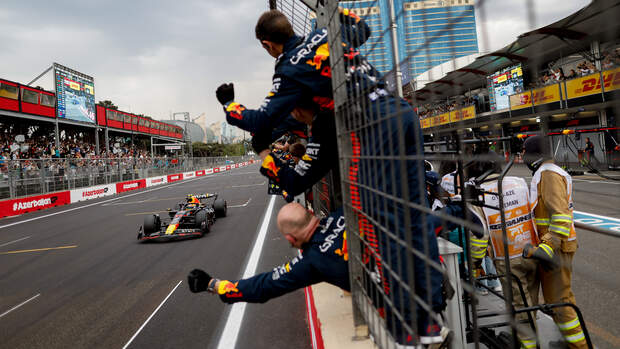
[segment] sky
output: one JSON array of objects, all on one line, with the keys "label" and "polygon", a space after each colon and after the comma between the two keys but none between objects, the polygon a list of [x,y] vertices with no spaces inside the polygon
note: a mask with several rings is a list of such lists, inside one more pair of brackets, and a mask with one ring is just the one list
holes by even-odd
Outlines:
[{"label": "sky", "polygon": [[[55,62],[94,77],[96,100],[111,100],[122,110],[150,116],[160,120],[169,119],[170,112],[189,112],[193,118],[206,113],[208,123],[225,120],[221,106],[215,98],[215,89],[222,83],[231,82],[235,84],[236,100],[250,108],[257,108],[270,89],[274,60],[262,48],[254,36],[254,26],[261,13],[268,9],[268,0],[182,0],[178,1],[146,0],[114,0],[98,1],[54,0],[2,0],[0,10],[0,77],[26,84]],[[481,51],[489,52],[507,45],[523,32],[552,23],[587,5],[590,0],[478,0],[477,17],[479,47]],[[48,74],[34,84],[49,89],[53,87],[52,74]],[[527,4],[533,4],[535,23],[527,17]]]}]

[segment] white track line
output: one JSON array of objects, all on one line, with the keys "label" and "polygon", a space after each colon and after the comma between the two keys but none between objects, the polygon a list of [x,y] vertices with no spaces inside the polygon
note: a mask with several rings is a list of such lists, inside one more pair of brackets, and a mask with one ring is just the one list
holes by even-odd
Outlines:
[{"label": "white track line", "polygon": [[126,349],[143,329],[146,325],[157,312],[174,292],[182,282],[182,280],[180,280],[177,284],[172,290],[164,299],[154,311],[147,319],[137,331],[125,345],[122,349]]},{"label": "white track line", "polygon": [[200,179],[213,178],[216,174],[212,175],[214,176],[209,175],[205,176],[201,176],[193,179],[185,180],[172,184],[159,186],[152,189],[147,190],[131,194],[124,195],[124,196],[102,201],[90,204],[69,209],[45,215],[41,216],[35,217],[21,221],[11,223],[0,226],[0,230],[1,229],[16,225],[49,217],[61,214],[72,211],[81,209],[114,201],[146,193],[153,191],[162,189],[177,185],[179,184],[186,183]]},{"label": "white track line", "polygon": [[263,183],[251,184],[240,185],[236,185],[230,186],[233,188],[249,187],[256,186],[261,186],[266,184],[266,181],[261,182]]},{"label": "white track line", "polygon": [[244,204],[238,205],[232,205],[228,206],[228,208],[232,208],[245,207],[251,202],[251,198],[249,198]]},{"label": "white track line", "polygon": [[[234,349],[236,344],[247,303],[243,302],[244,303],[235,303],[230,310],[225,327],[221,335],[217,348],[220,349]],[[266,235],[269,224],[271,218],[276,196],[274,194],[269,203],[260,228],[249,259],[242,277],[244,279],[253,276],[256,270]]]},{"label": "white track line", "polygon": [[22,306],[40,296],[40,294],[38,294],[21,303],[8,310],[1,314],[0,313],[0,318],[1,318],[6,315]]},{"label": "white track line", "polygon": [[11,244],[17,242],[24,240],[30,237],[31,236],[27,236],[10,242],[8,242],[4,244],[0,245],[0,247],[3,247]]}]

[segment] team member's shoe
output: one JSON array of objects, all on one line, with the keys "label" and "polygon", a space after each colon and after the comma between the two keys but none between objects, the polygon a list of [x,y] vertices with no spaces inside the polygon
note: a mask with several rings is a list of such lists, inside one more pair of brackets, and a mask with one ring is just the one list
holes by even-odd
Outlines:
[{"label": "team member's shoe", "polygon": [[441,349],[448,348],[452,340],[454,334],[448,327],[436,325],[430,325],[425,334],[419,337],[419,344],[418,348]]}]

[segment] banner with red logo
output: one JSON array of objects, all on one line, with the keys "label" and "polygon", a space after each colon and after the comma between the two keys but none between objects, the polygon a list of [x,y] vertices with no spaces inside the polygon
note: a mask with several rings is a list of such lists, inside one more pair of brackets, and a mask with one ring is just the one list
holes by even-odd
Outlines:
[{"label": "banner with red logo", "polygon": [[532,97],[533,99],[533,105],[542,105],[546,104],[560,101],[560,91],[559,84],[555,84],[553,85],[546,86],[510,96],[509,98],[510,102],[510,110],[516,110],[526,108],[532,106]]},{"label": "banner with red logo", "polygon": [[439,124],[442,125],[448,124],[450,122],[449,113],[445,113],[438,115],[439,119]]},{"label": "banner with red logo", "polygon": [[231,169],[231,165],[226,165],[225,170],[230,170]]},{"label": "banner with red logo", "polygon": [[206,174],[210,174],[214,173],[214,169],[212,168],[208,169],[206,169],[205,172]]},{"label": "banner with red logo", "polygon": [[214,168],[212,169],[213,173],[219,173],[220,172],[220,168]]},{"label": "banner with red logo", "polygon": [[146,179],[141,179],[139,180],[135,180],[123,182],[116,183],[116,189],[117,193],[120,193],[138,189],[145,188],[146,186]]},{"label": "banner with red logo", "polygon": [[171,175],[168,175],[167,178],[168,182],[173,182],[181,180],[183,180],[183,174],[175,174]]},{"label": "banner with red logo", "polygon": [[7,200],[0,202],[0,217],[14,216],[29,212],[45,209],[70,203],[70,191],[64,191],[55,193],[42,195],[38,195],[24,198]]},{"label": "banner with red logo", "polygon": [[450,112],[450,122],[457,122],[459,121],[472,119],[476,117],[475,111],[475,107],[474,106],[471,106],[467,107],[456,110]]},{"label": "banner with red logo", "polygon": [[202,170],[198,171],[195,171],[195,176],[204,176],[206,174],[206,170]]},{"label": "banner with red logo", "polygon": [[[576,98],[600,93],[602,92],[601,81],[601,73],[596,73],[579,78],[566,81],[566,94],[568,99]],[[615,90],[620,88],[620,68],[615,69],[602,72],[605,92]]]},{"label": "banner with red logo", "polygon": [[195,172],[193,171],[191,172],[187,172],[183,173],[183,179],[193,178],[195,176]]},{"label": "banner with red logo", "polygon": [[167,176],[159,176],[157,177],[151,177],[146,179],[147,183],[147,187],[149,187],[163,184],[167,183]]},{"label": "banner with red logo", "polygon": [[75,189],[70,191],[70,202],[72,203],[94,199],[116,194],[116,184],[109,184],[107,185],[102,185],[85,188]]}]

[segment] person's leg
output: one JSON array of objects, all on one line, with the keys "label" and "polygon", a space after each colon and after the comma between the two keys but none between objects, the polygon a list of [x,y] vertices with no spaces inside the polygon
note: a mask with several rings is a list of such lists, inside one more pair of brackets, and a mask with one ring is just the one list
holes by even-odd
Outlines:
[{"label": "person's leg", "polygon": [[[505,291],[511,286],[513,297],[513,305],[516,310],[524,308],[526,303],[530,307],[533,303],[532,298],[529,292],[528,284],[535,273],[535,269],[532,269],[532,265],[528,263],[521,263],[525,260],[522,258],[514,258],[510,260],[511,273],[514,277],[509,285],[507,277],[502,278],[502,284]],[[535,313],[531,313],[534,326],[534,330],[528,320],[528,313],[519,313],[514,316],[517,322],[517,330],[519,339],[523,348],[535,348],[537,344],[535,325]],[[495,261],[498,272],[503,275],[507,274],[504,260],[497,260]],[[523,290],[523,294],[520,293],[519,282],[521,283]]]},{"label": "person's leg", "polygon": [[[483,266],[486,274],[489,275],[497,275],[497,272],[493,261],[489,256],[485,256],[484,260],[483,261]],[[501,290],[500,280],[496,279],[488,279],[487,282],[487,286],[493,288],[497,291]]]},{"label": "person's leg", "polygon": [[[571,288],[572,274],[572,260],[575,252],[566,253],[568,252],[556,251],[561,267],[549,271],[541,270],[541,284],[545,301],[547,304],[568,303],[576,304],[575,298]],[[569,348],[587,348],[587,344],[581,326],[580,322],[574,309],[570,307],[555,308],[553,317],[561,332]]]}]

